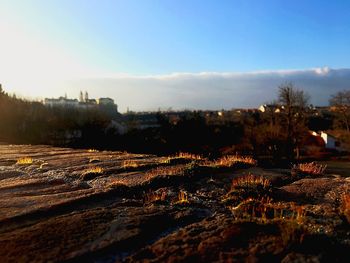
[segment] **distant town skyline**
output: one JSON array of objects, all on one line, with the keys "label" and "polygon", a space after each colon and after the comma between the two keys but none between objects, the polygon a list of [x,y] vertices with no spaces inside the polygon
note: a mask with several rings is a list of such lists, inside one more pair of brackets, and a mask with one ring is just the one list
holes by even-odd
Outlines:
[{"label": "distant town skyline", "polygon": [[350,32],[350,1],[285,1],[273,0],[261,1],[247,0],[225,1],[196,0],[184,1],[156,0],[95,0],[91,1],[77,0],[30,0],[26,1],[10,0],[0,0],[0,81],[6,91],[34,99],[39,98],[63,96],[66,92],[70,97],[77,97],[79,90],[86,90],[94,97],[107,96],[113,98],[123,111],[128,107],[135,110],[153,110],[159,107],[213,109],[240,107],[252,107],[274,98],[278,85],[286,81],[295,81],[296,86],[309,92],[315,104],[326,104],[332,92],[349,88]]}]

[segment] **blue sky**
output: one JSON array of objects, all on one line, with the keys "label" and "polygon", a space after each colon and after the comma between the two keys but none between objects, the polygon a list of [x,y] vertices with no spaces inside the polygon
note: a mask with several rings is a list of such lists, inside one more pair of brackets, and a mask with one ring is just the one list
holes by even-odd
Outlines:
[{"label": "blue sky", "polygon": [[[217,1],[191,0],[117,0],[113,1],[101,0],[0,0],[0,33],[5,41],[0,41],[0,56],[5,57],[0,64],[0,80],[11,89],[27,96],[32,95],[25,91],[24,83],[29,87],[31,83],[41,86],[33,96],[39,96],[40,92],[45,96],[58,94],[54,84],[60,83],[60,88],[64,88],[61,80],[87,78],[125,74],[134,76],[165,75],[177,72],[193,73],[208,72],[241,72],[272,71],[298,69],[312,69],[326,66],[335,69],[348,68],[350,59],[350,1],[322,1],[304,0],[284,1],[270,0],[260,1],[245,0]],[[45,85],[53,86],[49,94]],[[22,84],[17,78],[23,78]],[[143,89],[147,91],[146,82]],[[102,92],[104,86],[99,86]]]}]

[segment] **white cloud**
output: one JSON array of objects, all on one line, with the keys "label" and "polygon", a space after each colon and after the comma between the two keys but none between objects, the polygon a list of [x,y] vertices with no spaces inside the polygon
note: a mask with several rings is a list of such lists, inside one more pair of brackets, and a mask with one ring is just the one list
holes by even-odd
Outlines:
[{"label": "white cloud", "polygon": [[87,68],[70,55],[60,48],[29,35],[14,24],[4,23],[0,20],[0,33],[2,37],[0,43],[0,83],[4,84],[5,90],[33,98],[42,97],[57,97],[66,94],[71,97],[77,97],[80,90],[87,90],[91,97],[97,97],[108,96],[114,98],[122,111],[129,107],[134,110],[156,110],[160,107],[165,108],[182,109],[186,108],[197,109],[227,109],[245,107],[256,107],[260,104],[276,99],[277,87],[282,83],[288,81],[294,82],[296,86],[306,91],[311,95],[313,105],[327,105],[330,95],[339,90],[350,88],[350,69],[331,69],[327,67],[301,70],[281,70],[246,72],[201,72],[197,73],[181,72],[162,75],[131,75],[126,73],[108,74],[97,74],[95,70]]},{"label": "white cloud", "polygon": [[166,75],[158,75],[136,76],[125,74],[98,76],[77,80],[67,84],[76,95],[80,89],[86,89],[94,96],[109,96],[114,98],[124,111],[128,106],[134,110],[155,110],[159,107],[165,108],[182,109],[186,108],[195,109],[227,109],[245,107],[256,107],[261,104],[272,100],[276,98],[279,85],[285,82],[292,82],[299,88],[304,90],[310,94],[314,105],[327,105],[330,95],[336,92],[350,87],[350,69],[315,68],[303,70],[288,70],[266,71],[239,73],[233,72],[174,73]]}]

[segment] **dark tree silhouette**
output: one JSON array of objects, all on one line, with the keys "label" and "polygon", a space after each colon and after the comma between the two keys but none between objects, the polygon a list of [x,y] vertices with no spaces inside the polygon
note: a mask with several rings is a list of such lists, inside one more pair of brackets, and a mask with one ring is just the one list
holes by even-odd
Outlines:
[{"label": "dark tree silhouette", "polygon": [[344,126],[347,132],[350,132],[350,90],[345,90],[339,92],[332,96],[330,100],[329,99],[330,106],[332,106],[335,110],[338,116],[338,118],[341,124],[341,126]]},{"label": "dark tree silhouette", "polygon": [[299,158],[300,152],[300,147],[302,143],[302,139],[305,137],[304,135],[307,130],[306,127],[306,113],[310,97],[302,90],[295,88],[293,83],[286,83],[279,86],[278,100],[282,108],[281,114],[283,126],[285,127],[287,139],[287,150],[291,158],[295,157]]}]

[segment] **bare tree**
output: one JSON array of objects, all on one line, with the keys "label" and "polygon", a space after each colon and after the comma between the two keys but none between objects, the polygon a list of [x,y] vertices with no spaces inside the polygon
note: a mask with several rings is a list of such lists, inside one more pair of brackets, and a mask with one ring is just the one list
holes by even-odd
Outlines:
[{"label": "bare tree", "polygon": [[306,113],[310,98],[309,95],[302,90],[295,88],[294,83],[286,83],[279,86],[278,100],[282,108],[281,115],[283,123],[286,129],[287,145],[287,149],[290,155],[290,157],[294,157],[295,154],[298,159],[299,157],[300,153],[300,146],[302,142],[303,136],[307,130],[306,127]]},{"label": "bare tree", "polygon": [[339,92],[332,96],[330,100],[329,99],[330,106],[334,107],[334,108],[339,115],[338,116],[342,124],[344,125],[347,132],[350,132],[350,90],[345,90]]}]

